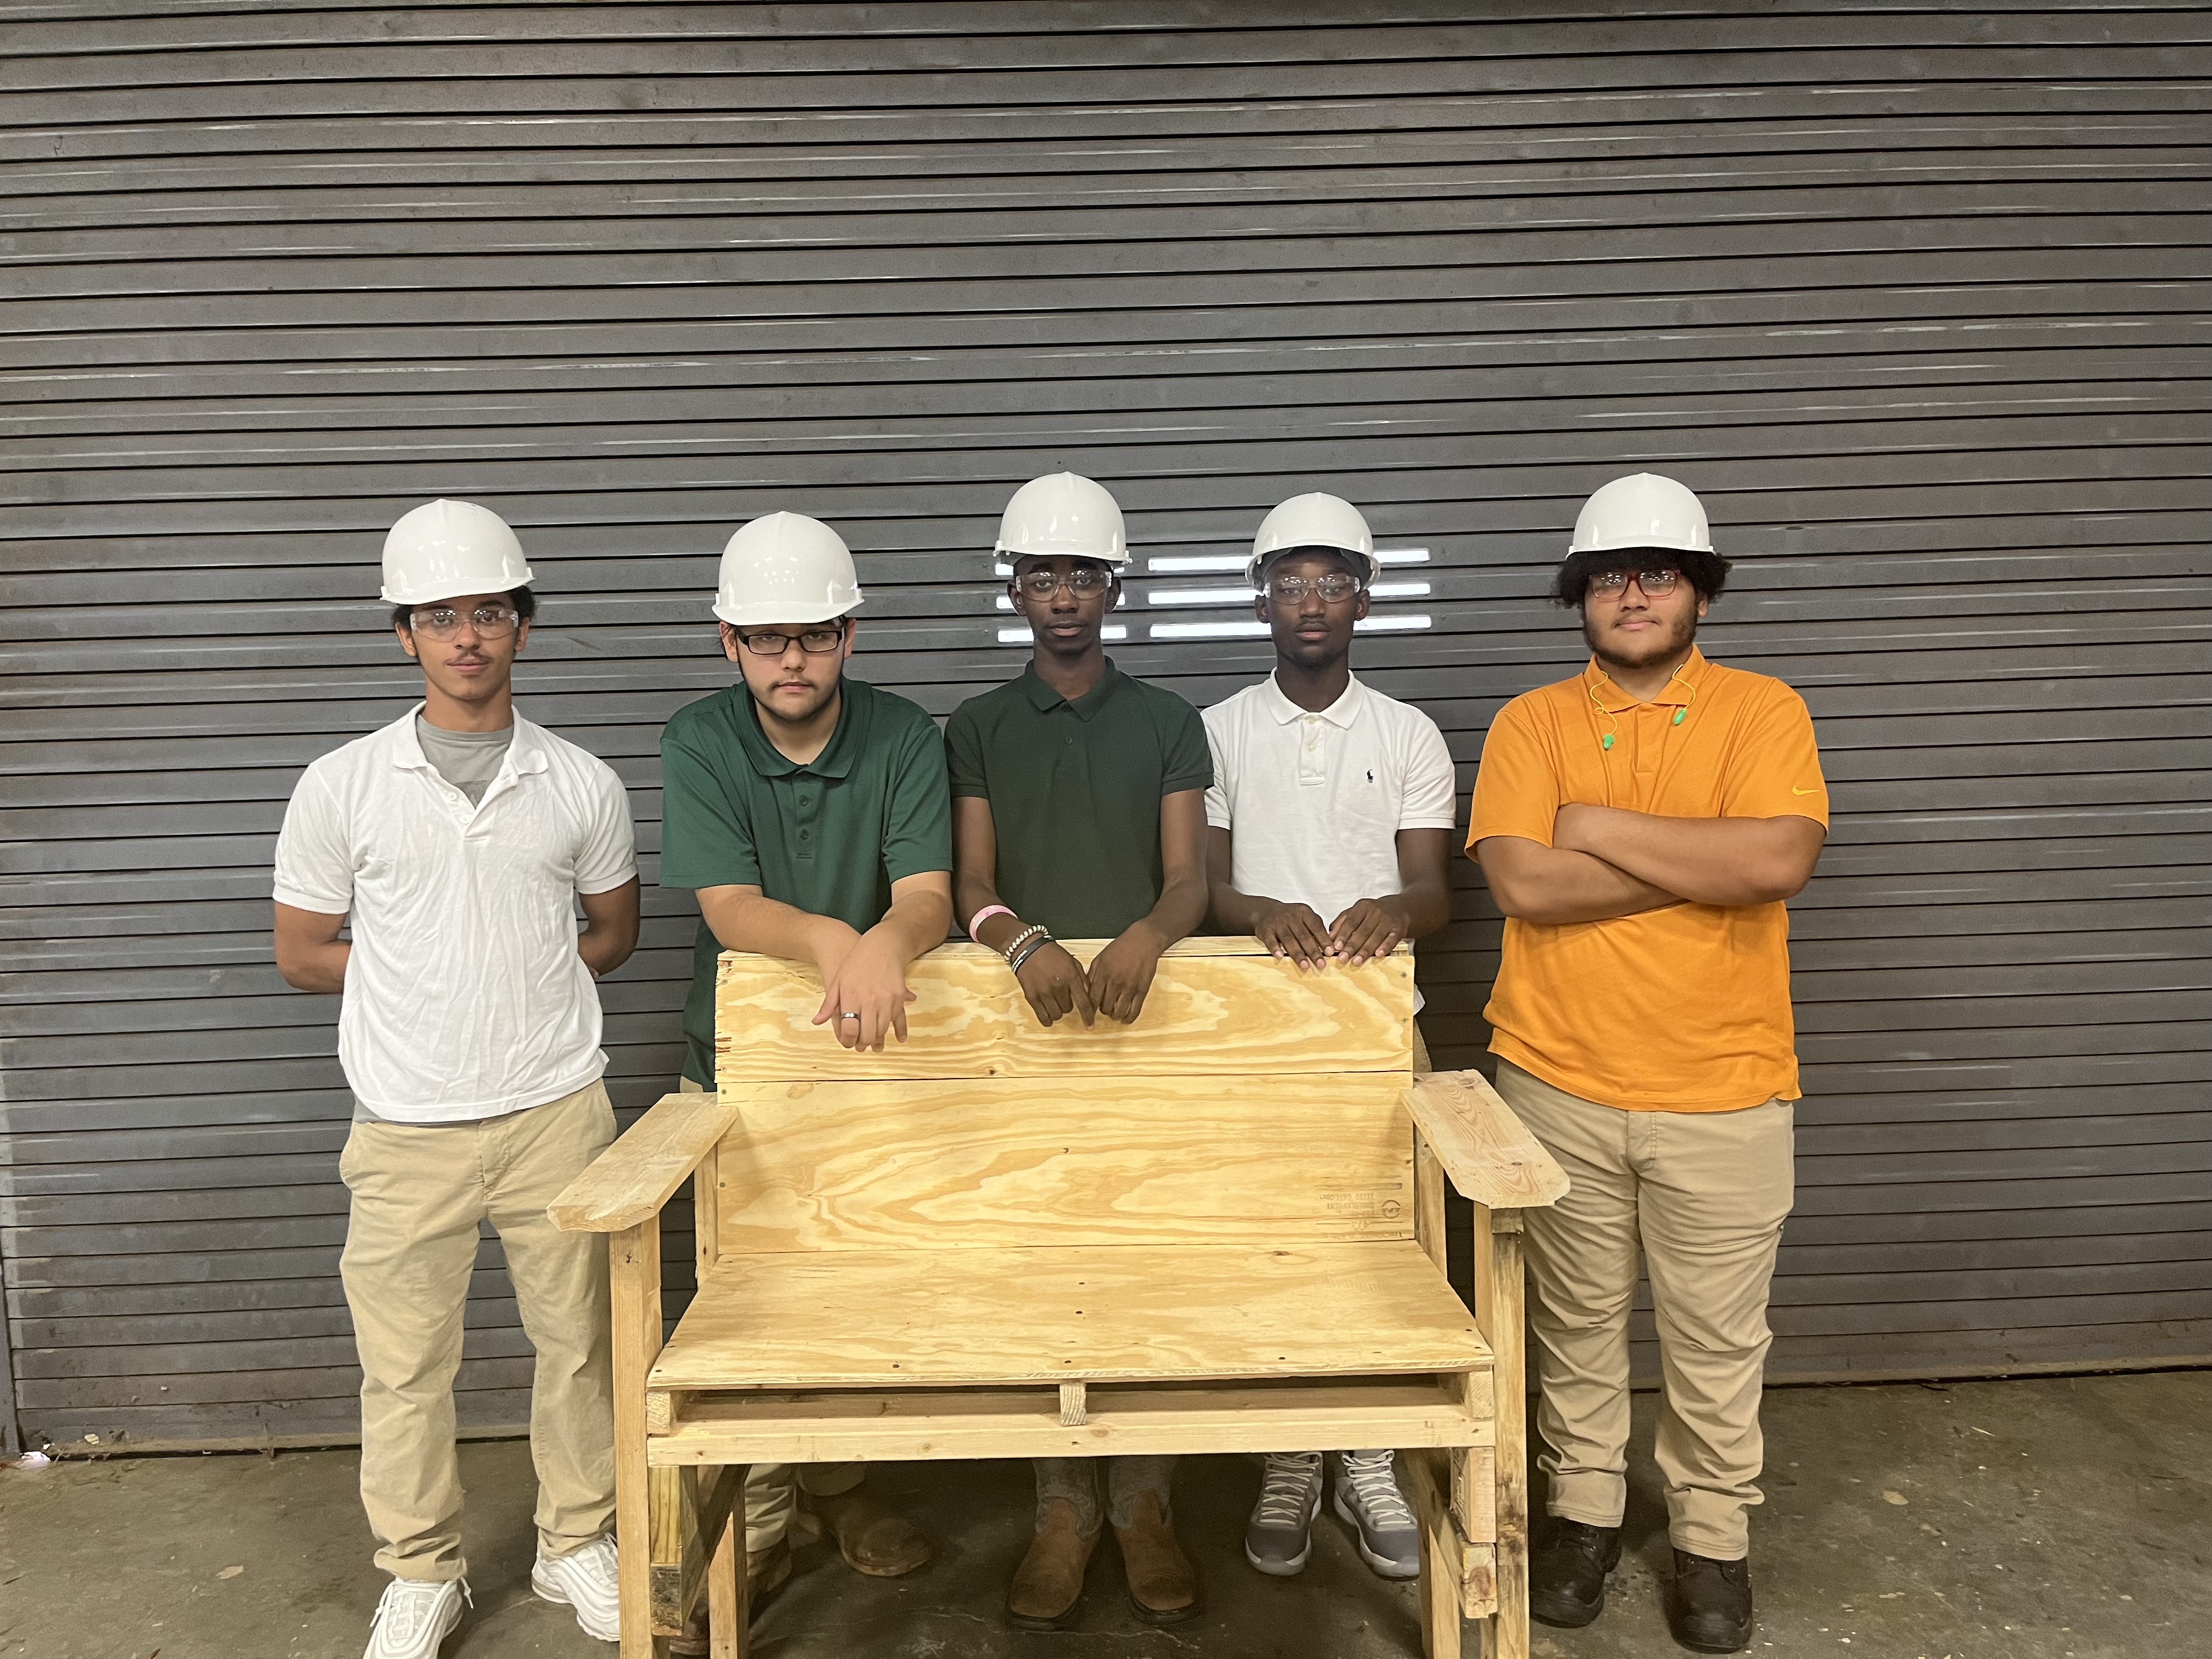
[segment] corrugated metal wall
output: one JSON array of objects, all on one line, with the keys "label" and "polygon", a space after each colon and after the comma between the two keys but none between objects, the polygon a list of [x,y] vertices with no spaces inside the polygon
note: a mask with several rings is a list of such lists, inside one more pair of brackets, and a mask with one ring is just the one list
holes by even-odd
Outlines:
[{"label": "corrugated metal wall", "polygon": [[[333,1169],[348,1116],[327,1000],[289,993],[268,961],[267,861],[283,801],[304,762],[402,710],[415,684],[371,602],[382,526],[434,493],[486,501],[522,527],[545,605],[521,678],[530,713],[610,759],[631,785],[651,879],[659,724],[726,677],[702,605],[717,548],[740,519],[785,505],[831,519],[864,553],[864,672],[939,711],[1011,672],[983,550],[1013,483],[1065,466],[1110,481],[1158,579],[1135,581],[1121,662],[1206,703],[1265,671],[1253,641],[1200,637],[1237,607],[1188,601],[1279,496],[1323,487],[1362,502],[1404,567],[1364,669],[1443,723],[1468,783],[1485,724],[1504,698],[1576,665],[1577,635],[1539,596],[1580,496],[1622,469],[1662,468],[1701,490],[1741,570],[1705,636],[1715,656],[1789,678],[1819,717],[1838,814],[1821,877],[1797,906],[1802,1198],[1777,1287],[1777,1374],[1967,1370],[2212,1352],[2212,1070],[2208,1070],[2207,338],[2207,15],[2184,6],[1882,9],[1793,3],[1597,21],[1540,0],[1486,6],[1250,3],[210,7],[4,3],[6,456],[4,1021],[0,1229],[18,1411],[29,1435],[149,1440],[349,1433],[356,1377],[335,1267],[345,1202]],[[649,889],[644,948],[605,991],[617,1099],[637,1107],[673,1078],[690,904]],[[1440,1059],[1472,1062],[1498,926],[1469,866],[1455,927],[1421,959]],[[488,1243],[463,1376],[470,1423],[518,1419],[527,1352]]]}]

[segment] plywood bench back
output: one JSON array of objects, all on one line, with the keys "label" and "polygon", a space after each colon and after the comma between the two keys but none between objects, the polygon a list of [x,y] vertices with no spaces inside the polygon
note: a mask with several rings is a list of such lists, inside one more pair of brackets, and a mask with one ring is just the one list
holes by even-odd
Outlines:
[{"label": "plywood bench back", "polygon": [[818,975],[795,963],[732,952],[722,958],[717,998],[718,1085],[723,1098],[740,1109],[717,1157],[720,1254],[853,1249],[1296,1242],[1407,1237],[1413,1232],[1412,1127],[1401,1099],[1411,1076],[1412,956],[1304,975],[1248,939],[1187,940],[1167,957],[1136,1024],[1040,1027],[997,954],[973,945],[945,945],[913,965],[908,1042],[854,1055],[811,1022],[822,1000]]}]

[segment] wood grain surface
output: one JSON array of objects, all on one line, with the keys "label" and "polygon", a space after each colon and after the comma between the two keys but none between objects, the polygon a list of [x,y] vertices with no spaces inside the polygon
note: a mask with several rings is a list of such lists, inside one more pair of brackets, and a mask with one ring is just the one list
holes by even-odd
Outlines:
[{"label": "wood grain surface", "polygon": [[704,1278],[690,1309],[653,1365],[647,1387],[667,1389],[897,1385],[1396,1374],[1486,1368],[1491,1352],[1456,1293],[1411,1239],[1268,1249],[1208,1245],[1056,1249],[833,1251],[723,1257]]},{"label": "wood grain surface", "polygon": [[721,1255],[830,1249],[1243,1242],[1269,1244],[1410,1237],[1413,1232],[1413,1135],[1399,1073],[1359,1073],[1300,1077],[986,1079],[940,1081],[726,1084],[720,1100],[734,1115],[717,1153],[716,1214]]},{"label": "wood grain surface", "polygon": [[[940,945],[909,969],[908,1042],[890,1042],[880,1054],[842,1049],[826,1026],[811,1023],[823,1000],[819,975],[810,966],[765,957],[726,952],[720,962],[716,1004],[717,1081],[726,1092],[733,1082],[824,1079],[1113,1076],[1133,1072],[1204,1073],[1410,1070],[1414,971],[1410,949],[1354,969],[1330,967],[1307,975],[1249,939],[1185,939],[1164,957],[1139,1018],[1127,1027],[1102,1018],[1090,1028],[1072,1016],[1047,1029],[1039,1024],[997,952],[971,943]],[[1106,941],[1064,941],[1086,964]]]},{"label": "wood grain surface", "polygon": [[1460,1194],[1477,1203],[1497,1210],[1550,1206],[1568,1189],[1567,1176],[1479,1072],[1431,1073],[1413,1080],[1406,1097],[1417,1124]]},{"label": "wood grain surface", "polygon": [[639,1224],[653,1216],[713,1149],[732,1115],[732,1109],[708,1093],[666,1094],[566,1188],[547,1211],[557,1227],[564,1231],[614,1232]]},{"label": "wood grain surface", "polygon": [[1158,1455],[1486,1445],[1492,1436],[1487,1371],[1477,1371],[1473,1389],[1443,1388],[1433,1378],[1165,1385],[1086,1384],[1086,1419],[1080,1425],[1063,1423],[1055,1388],[863,1390],[793,1394],[751,1392],[690,1395],[674,1432],[649,1441],[648,1454],[654,1465],[712,1464],[744,1456],[776,1462],[930,1460],[1021,1456]]}]

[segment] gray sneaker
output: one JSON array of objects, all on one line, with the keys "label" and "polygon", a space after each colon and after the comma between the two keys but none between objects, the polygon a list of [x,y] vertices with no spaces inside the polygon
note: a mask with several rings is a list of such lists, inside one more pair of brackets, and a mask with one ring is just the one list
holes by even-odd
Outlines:
[{"label": "gray sneaker", "polygon": [[1322,1485],[1322,1453],[1267,1454],[1261,1494],[1249,1522],[1244,1547],[1249,1563],[1261,1572],[1277,1577],[1292,1577],[1302,1571],[1310,1554],[1310,1528],[1320,1505]]},{"label": "gray sneaker", "polygon": [[1393,1579],[1418,1578],[1420,1568],[1420,1543],[1417,1518],[1396,1485],[1391,1449],[1341,1452],[1333,1505],[1338,1516],[1353,1528],[1360,1555],[1378,1575]]}]

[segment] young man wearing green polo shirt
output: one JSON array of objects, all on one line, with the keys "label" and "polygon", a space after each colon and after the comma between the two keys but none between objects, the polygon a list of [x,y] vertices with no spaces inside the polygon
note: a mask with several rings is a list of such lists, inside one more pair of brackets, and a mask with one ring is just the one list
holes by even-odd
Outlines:
[{"label": "young man wearing green polo shirt", "polygon": [[[1120,599],[1119,568],[1127,562],[1121,513],[1109,494],[1091,480],[1065,473],[1026,483],[1006,507],[997,550],[1012,562],[1011,603],[1033,629],[1033,661],[1017,680],[961,705],[946,728],[954,786],[957,895],[971,936],[1004,954],[1032,1009],[1046,1025],[1070,1014],[1130,1022],[1140,1013],[1161,953],[1198,926],[1206,911],[1205,792],[1212,779],[1211,756],[1198,712],[1182,698],[1119,673],[1101,647],[1103,617]],[[1103,1518],[1113,1521],[1134,1611],[1149,1624],[1177,1625],[1200,1611],[1195,1576],[1172,1530],[1170,1456],[1107,1459],[1107,1503],[1102,1517],[1095,1459],[1036,1459],[1037,1504],[1033,1540],[1009,1590],[1008,1618],[1024,1629],[1060,1629],[1075,1607]],[[1109,938],[1086,972],[1054,938]]]},{"label": "young man wearing green polo shirt", "polygon": [[[757,951],[817,964],[827,993],[817,1018],[844,1047],[881,1048],[887,1037],[905,1041],[906,968],[946,937],[951,919],[951,826],[942,741],[933,720],[916,704],[843,675],[861,599],[849,551],[826,525],[781,512],[744,526],[725,549],[715,606],[726,654],[742,669],[743,683],[679,709],[663,734],[663,885],[695,889],[702,913],[692,989],[684,1012],[684,1088],[711,1089],[714,1082],[714,985],[720,950]],[[790,1575],[787,1533],[801,1484],[854,1568],[873,1576],[898,1577],[930,1560],[934,1548],[915,1528],[859,1492],[863,1468],[754,1466],[746,1482],[747,1540],[753,1595],[770,1591]]]}]

